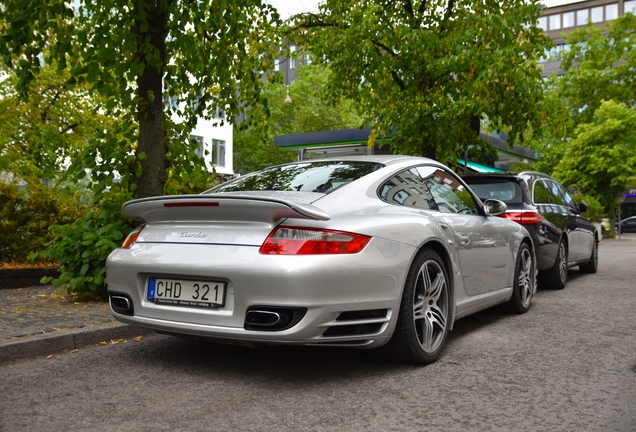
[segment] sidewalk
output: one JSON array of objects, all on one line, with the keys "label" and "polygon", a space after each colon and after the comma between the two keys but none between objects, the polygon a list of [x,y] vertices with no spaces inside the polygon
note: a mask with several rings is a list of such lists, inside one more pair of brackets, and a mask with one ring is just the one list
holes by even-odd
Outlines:
[{"label": "sidewalk", "polygon": [[118,323],[111,314],[107,302],[74,302],[70,295],[50,285],[25,288],[8,288],[0,289],[0,364],[23,358],[30,358],[71,351],[87,346],[155,333],[149,330]]}]

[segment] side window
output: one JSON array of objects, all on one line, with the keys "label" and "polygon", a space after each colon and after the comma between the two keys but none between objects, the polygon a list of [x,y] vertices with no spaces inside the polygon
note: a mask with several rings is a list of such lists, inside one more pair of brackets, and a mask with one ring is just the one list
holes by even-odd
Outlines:
[{"label": "side window", "polygon": [[559,187],[560,195],[563,197],[565,204],[574,210],[578,212],[579,210],[574,200],[563,186],[557,183],[558,189]]},{"label": "side window", "polygon": [[380,198],[390,203],[419,208],[437,210],[433,197],[418,172],[413,169],[409,169],[394,176],[381,186],[380,191]]},{"label": "side window", "polygon": [[533,189],[533,202],[536,204],[550,204],[549,194],[544,182],[542,180],[538,180],[534,182]]},{"label": "side window", "polygon": [[432,166],[420,166],[417,169],[431,193],[440,212],[447,213],[478,214],[477,205],[472,195],[452,173],[441,168]]},{"label": "side window", "polygon": [[558,184],[552,181],[546,181],[552,204],[559,205],[563,206],[566,205],[564,199],[561,195],[560,193]]}]

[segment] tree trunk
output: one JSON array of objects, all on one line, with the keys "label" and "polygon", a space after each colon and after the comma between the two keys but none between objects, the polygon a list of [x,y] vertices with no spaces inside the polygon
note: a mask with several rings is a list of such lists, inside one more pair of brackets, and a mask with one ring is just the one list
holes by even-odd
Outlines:
[{"label": "tree trunk", "polygon": [[[141,160],[142,172],[138,180],[136,194],[138,198],[163,195],[166,178],[166,145],[165,128],[163,115],[162,84],[163,71],[166,58],[166,14],[165,9],[159,9],[153,0],[147,0],[143,2],[135,2],[138,8],[144,8],[148,15],[146,31],[141,31],[141,24],[138,20],[136,28],[142,42],[149,37],[151,45],[159,52],[160,64],[149,63],[148,56],[140,50],[138,54],[141,61],[145,66],[143,72],[137,77],[138,93],[138,112],[139,132],[137,154],[144,153],[146,157]],[[138,9],[136,16],[140,16]],[[137,49],[142,49],[140,44]]]},{"label": "tree trunk", "polygon": [[421,141],[421,155],[424,157],[436,160],[436,150],[435,146],[430,144],[429,140],[427,138],[423,137]]}]

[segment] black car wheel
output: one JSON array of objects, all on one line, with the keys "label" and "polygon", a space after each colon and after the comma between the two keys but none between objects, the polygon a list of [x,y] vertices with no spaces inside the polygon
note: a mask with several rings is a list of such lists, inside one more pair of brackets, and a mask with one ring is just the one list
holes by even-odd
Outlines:
[{"label": "black car wheel", "polygon": [[525,313],[530,309],[532,298],[535,292],[536,284],[536,267],[530,247],[526,244],[522,243],[517,256],[514,277],[515,277],[512,298],[507,302],[508,309],[513,312],[521,314]]},{"label": "black car wheel", "polygon": [[449,329],[450,303],[450,293],[448,279],[444,263],[436,252],[427,249],[420,253],[413,264],[408,274],[401,302],[397,325],[392,338],[385,350],[398,359],[405,362],[417,364],[428,364],[437,360],[443,348]]},{"label": "black car wheel", "polygon": [[589,262],[585,264],[579,266],[580,271],[584,273],[588,273],[592,274],[597,272],[598,264],[598,242],[594,240],[594,244],[591,257]]},{"label": "black car wheel", "polygon": [[557,254],[553,268],[548,273],[545,278],[546,285],[550,288],[559,290],[564,288],[566,284],[568,275],[567,258],[567,247],[563,240],[559,244]]}]

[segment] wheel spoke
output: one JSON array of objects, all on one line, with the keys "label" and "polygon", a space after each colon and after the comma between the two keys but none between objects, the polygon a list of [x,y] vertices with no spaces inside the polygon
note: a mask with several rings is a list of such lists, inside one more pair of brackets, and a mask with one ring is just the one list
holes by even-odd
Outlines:
[{"label": "wheel spoke", "polygon": [[424,305],[425,301],[423,296],[419,295],[417,297],[417,302],[414,303],[414,318],[416,321],[425,317],[425,309]]},{"label": "wheel spoke", "polygon": [[434,337],[434,328],[432,323],[427,319],[423,319],[421,323],[422,333],[422,340],[421,342],[425,350],[429,352],[433,351]]}]

